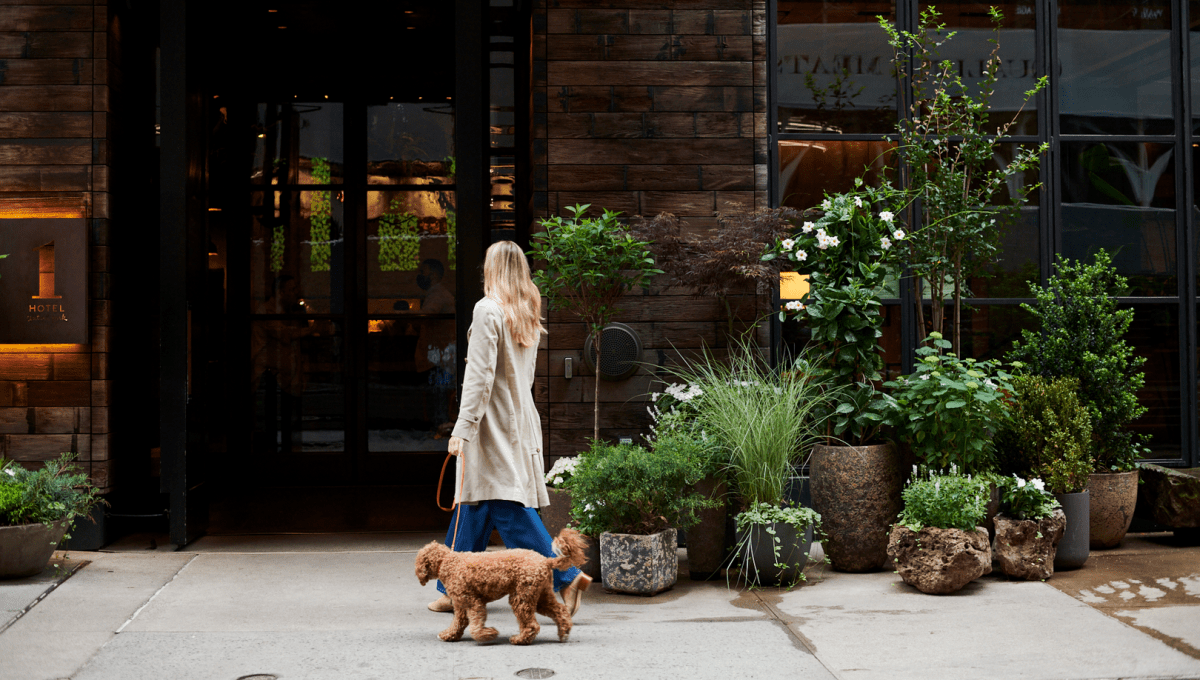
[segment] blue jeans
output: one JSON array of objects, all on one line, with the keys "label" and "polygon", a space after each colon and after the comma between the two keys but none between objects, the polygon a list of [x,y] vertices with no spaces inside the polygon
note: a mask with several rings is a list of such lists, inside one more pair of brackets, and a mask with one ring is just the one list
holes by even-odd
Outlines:
[{"label": "blue jeans", "polygon": [[[485,550],[493,529],[498,531],[506,547],[530,549],[548,557],[554,557],[551,539],[535,509],[507,500],[485,500],[473,505],[458,505],[452,515],[445,542],[448,547],[460,552],[481,552]],[[581,572],[576,566],[563,571],[553,570],[553,590],[557,592],[572,582]],[[445,588],[439,580],[436,587],[440,593],[445,594]],[[455,525],[458,521],[457,535],[455,539]]]}]

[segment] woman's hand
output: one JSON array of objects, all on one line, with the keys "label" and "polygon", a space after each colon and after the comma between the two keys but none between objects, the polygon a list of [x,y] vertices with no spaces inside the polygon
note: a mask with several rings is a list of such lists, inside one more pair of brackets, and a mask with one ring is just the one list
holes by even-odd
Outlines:
[{"label": "woman's hand", "polygon": [[457,456],[461,456],[464,446],[464,440],[461,438],[452,436],[448,442],[448,452],[452,455]]}]

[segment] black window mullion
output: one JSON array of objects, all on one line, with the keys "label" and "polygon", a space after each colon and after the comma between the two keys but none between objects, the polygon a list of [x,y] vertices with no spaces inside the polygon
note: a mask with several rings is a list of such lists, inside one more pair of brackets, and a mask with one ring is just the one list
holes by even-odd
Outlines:
[{"label": "black window mullion", "polygon": [[1186,2],[1174,3],[1173,40],[1177,40],[1177,46],[1172,53],[1180,56],[1172,65],[1177,74],[1179,104],[1175,107],[1177,116],[1177,131],[1180,141],[1176,147],[1182,154],[1177,160],[1176,185],[1177,204],[1180,208],[1177,221],[1181,226],[1178,250],[1179,293],[1182,299],[1179,316],[1180,324],[1180,372],[1181,446],[1185,465],[1191,468],[1200,464],[1200,455],[1197,451],[1200,434],[1200,425],[1197,421],[1197,348],[1196,263],[1195,253],[1196,225],[1194,205],[1195,198],[1192,179],[1195,171],[1192,150],[1193,143],[1190,65],[1190,4]]},{"label": "black window mullion", "polygon": [[343,122],[344,176],[344,221],[342,234],[344,297],[344,327],[345,403],[344,432],[346,452],[350,453],[350,477],[357,483],[367,482],[363,475],[368,473],[364,458],[367,452],[366,429],[367,395],[366,308],[366,282],[367,128],[366,102],[355,99],[345,101]]}]

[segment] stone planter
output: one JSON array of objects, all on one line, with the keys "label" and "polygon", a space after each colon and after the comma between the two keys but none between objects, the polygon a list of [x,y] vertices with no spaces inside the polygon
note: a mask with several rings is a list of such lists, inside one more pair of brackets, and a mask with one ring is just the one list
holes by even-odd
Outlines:
[{"label": "stone planter", "polygon": [[[776,522],[769,524],[756,524],[738,532],[738,542],[741,551],[740,560],[747,583],[757,585],[790,585],[799,579],[807,563],[813,535],[811,524],[802,533],[788,523]],[[779,545],[778,557],[775,551],[776,537]],[[777,562],[786,566],[781,568],[776,566]]]},{"label": "stone planter", "polygon": [[724,565],[725,549],[725,525],[727,484],[721,478],[710,476],[695,484],[696,491],[705,497],[717,500],[720,504],[717,508],[704,510],[699,513],[700,519],[699,523],[687,530],[687,552],[690,576],[692,580],[708,580],[719,577],[721,569]]},{"label": "stone planter", "polygon": [[1057,508],[1051,516],[1038,520],[1021,520],[1010,518],[1002,514],[995,517],[996,535],[993,545],[993,555],[1002,572],[1012,578],[1030,580],[1042,580],[1050,577],[1054,572],[1054,560],[1066,526],[1066,515]]},{"label": "stone planter", "polygon": [[1066,518],[1066,525],[1064,535],[1057,549],[1053,567],[1057,571],[1080,568],[1085,564],[1089,556],[1090,512],[1090,502],[1087,490],[1079,493],[1063,494],[1055,494],[1055,498],[1059,501]]},{"label": "stone planter", "polygon": [[599,540],[595,537],[585,535],[587,546],[586,554],[587,560],[584,565],[579,568],[594,581],[601,581],[601,571],[600,546]]},{"label": "stone planter", "polygon": [[895,448],[889,444],[861,447],[815,445],[810,466],[810,482],[813,507],[821,516],[825,539],[822,546],[834,569],[849,572],[863,572],[879,569],[888,563],[888,531],[901,509],[902,477]]},{"label": "stone planter", "polygon": [[1128,530],[1133,518],[1137,503],[1139,474],[1137,470],[1113,473],[1092,473],[1089,478],[1088,489],[1090,498],[1089,517],[1089,541],[1091,549],[1104,549],[1115,548],[1120,544]]},{"label": "stone planter", "polygon": [[923,592],[931,594],[948,594],[960,590],[973,580],[991,572],[992,557],[986,528],[978,527],[973,531],[927,527],[915,532],[905,526],[898,524],[893,527],[887,547],[887,552],[903,581]]},{"label": "stone planter", "polygon": [[1175,529],[1176,536],[1194,540],[1200,528],[1200,468],[1176,469],[1142,463],[1141,468],[1141,484],[1139,490],[1139,505],[1155,522]]},{"label": "stone planter", "polygon": [[553,488],[547,487],[550,500],[550,505],[539,509],[540,516],[547,531],[552,538],[557,536],[560,531],[568,525],[571,519],[570,513],[572,500],[571,492],[566,489]]},{"label": "stone planter", "polygon": [[41,573],[46,567],[57,545],[61,541],[66,529],[66,523],[61,521],[54,523],[49,527],[39,523],[0,527],[0,578],[16,578],[32,576]]},{"label": "stone planter", "polygon": [[661,532],[649,535],[621,534],[605,532],[600,535],[600,557],[602,584],[606,590],[624,593],[650,596],[670,588],[676,583],[678,574],[677,538],[675,529],[669,528]]}]

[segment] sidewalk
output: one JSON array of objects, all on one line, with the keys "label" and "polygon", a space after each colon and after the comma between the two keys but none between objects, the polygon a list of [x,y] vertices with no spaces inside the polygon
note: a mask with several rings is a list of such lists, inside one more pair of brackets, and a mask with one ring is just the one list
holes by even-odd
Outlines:
[{"label": "sidewalk", "polygon": [[[561,679],[753,678],[856,679],[1044,678],[1049,679],[1200,678],[1200,548],[1173,548],[1154,538],[1131,538],[1120,550],[1094,554],[1085,569],[1059,574],[1046,583],[1009,582],[988,575],[954,596],[927,596],[907,587],[893,573],[842,574],[811,567],[809,584],[792,591],[730,591],[723,582],[698,584],[683,577],[674,589],[651,599],[607,594],[597,586],[588,592],[568,644],[558,644],[548,618],[534,646],[516,647],[506,643],[517,627],[505,601],[489,605],[489,622],[502,632],[498,643],[444,643],[435,636],[451,619],[423,607],[437,595],[431,585],[420,588],[413,573],[414,552],[435,535],[378,534],[374,535],[207,537],[182,552],[145,549],[149,542],[128,541],[115,552],[72,553],[73,559],[90,561],[0,634],[0,680],[236,679],[259,674],[286,679],[551,677],[532,669],[548,669]],[[10,602],[18,587],[35,599],[47,585],[0,581],[0,602]]]}]

